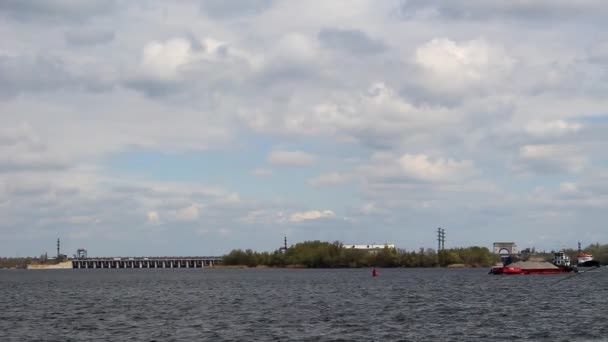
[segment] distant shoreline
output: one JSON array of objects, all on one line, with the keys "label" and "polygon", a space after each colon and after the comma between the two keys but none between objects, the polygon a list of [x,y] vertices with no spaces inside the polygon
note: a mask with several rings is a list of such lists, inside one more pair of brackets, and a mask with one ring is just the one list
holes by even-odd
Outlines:
[{"label": "distant shoreline", "polygon": [[[374,267],[374,266],[348,267],[308,267],[304,265],[271,266],[261,265],[254,266],[240,265],[217,265],[215,266],[205,267],[205,269],[248,269],[252,270],[259,269],[366,269]],[[379,268],[392,269],[415,269],[413,268],[422,269],[420,268],[429,269],[466,269],[485,268],[483,267],[478,267],[470,265],[460,264],[453,264],[448,266],[440,267],[436,266],[428,267],[384,267],[376,266],[375,267]]]}]

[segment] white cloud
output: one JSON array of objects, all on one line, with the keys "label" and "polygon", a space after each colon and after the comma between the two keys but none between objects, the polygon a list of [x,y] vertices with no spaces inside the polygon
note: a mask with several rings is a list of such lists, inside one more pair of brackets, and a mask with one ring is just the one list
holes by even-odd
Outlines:
[{"label": "white cloud", "polygon": [[150,211],[148,212],[147,213],[147,219],[149,224],[156,225],[160,224],[160,216],[158,212],[156,211]]},{"label": "white cloud", "polygon": [[316,155],[309,153],[301,151],[295,151],[275,150],[270,153],[267,159],[268,162],[275,165],[292,166],[307,166],[315,163],[317,159]]},{"label": "white cloud", "polygon": [[362,92],[331,92],[322,96],[322,99],[313,104],[309,102],[299,103],[295,98],[292,106],[276,114],[272,111],[248,110],[241,112],[242,119],[247,122],[252,129],[271,132],[289,136],[330,136],[342,141],[357,142],[374,146],[398,145],[406,141],[417,141],[435,136],[431,132],[457,123],[461,116],[459,112],[440,106],[423,105],[417,106],[411,103],[385,82],[372,82]]},{"label": "white cloud", "polygon": [[194,60],[191,44],[188,40],[181,38],[176,38],[163,42],[154,41],[147,44],[143,49],[142,62],[142,67],[144,71],[152,75],[161,79],[175,79],[178,74],[178,68],[186,65]]},{"label": "white cloud", "polygon": [[419,180],[436,181],[443,181],[464,179],[472,177],[478,173],[471,160],[463,160],[459,161],[448,158],[437,158],[433,160],[428,156],[424,154],[411,155],[405,153],[398,161],[404,173],[409,176]]},{"label": "white cloud", "polygon": [[303,64],[312,63],[316,63],[318,49],[318,45],[315,39],[301,33],[292,32],[283,35],[277,43],[275,53],[275,59],[286,61],[289,63]]},{"label": "white cloud", "polygon": [[457,91],[464,87],[474,86],[504,80],[510,73],[515,63],[514,59],[508,55],[501,46],[488,44],[483,38],[459,43],[446,38],[435,38],[417,47],[415,54],[415,62],[428,72],[427,76],[431,82],[429,86],[447,90]]},{"label": "white cloud", "polygon": [[520,158],[518,168],[523,169],[523,171],[537,173],[562,173],[560,172],[577,173],[582,171],[587,167],[588,163],[587,157],[581,153],[580,149],[573,145],[540,144],[538,145],[527,145],[520,147],[519,156]]},{"label": "white cloud", "polygon": [[326,218],[330,218],[335,216],[334,212],[330,210],[325,210],[321,211],[317,210],[310,210],[312,211],[298,212],[293,213],[290,217],[290,222],[297,223],[309,220],[316,220]]},{"label": "white cloud", "polygon": [[560,136],[565,134],[578,132],[582,127],[582,125],[576,122],[572,123],[562,120],[556,120],[554,121],[534,121],[525,126],[525,129],[528,134],[541,137],[548,136]]},{"label": "white cloud", "polygon": [[181,209],[176,212],[176,217],[178,220],[185,221],[195,221],[199,219],[200,211],[202,207],[202,205],[200,204],[194,203],[189,206]]},{"label": "white cloud", "polygon": [[[263,67],[264,63],[263,58],[237,48],[228,43],[209,37],[201,38],[192,38],[176,37],[163,41],[151,41],[143,47],[139,71],[129,78],[126,85],[145,91],[152,95],[156,95],[163,88],[175,90],[185,86],[185,82],[192,87],[202,79],[211,82],[222,80],[238,81],[250,73]],[[157,88],[156,93],[152,89]]]}]

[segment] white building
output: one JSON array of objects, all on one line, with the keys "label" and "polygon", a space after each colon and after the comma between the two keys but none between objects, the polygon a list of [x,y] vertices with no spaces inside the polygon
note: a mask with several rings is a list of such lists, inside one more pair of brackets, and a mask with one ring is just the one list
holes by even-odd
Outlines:
[{"label": "white building", "polygon": [[343,247],[347,249],[365,250],[370,251],[380,251],[386,248],[391,249],[395,249],[395,245],[393,244],[343,244]]}]

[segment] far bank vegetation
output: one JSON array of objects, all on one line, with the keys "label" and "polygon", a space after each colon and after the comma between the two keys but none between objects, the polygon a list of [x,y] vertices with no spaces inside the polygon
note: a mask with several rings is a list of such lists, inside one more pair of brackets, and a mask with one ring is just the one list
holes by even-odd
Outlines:
[{"label": "far bank vegetation", "polygon": [[455,265],[463,265],[467,267],[489,267],[498,261],[497,257],[484,247],[472,247],[447,249],[441,252],[438,257],[436,250],[420,248],[416,251],[409,251],[401,249],[386,248],[375,252],[346,248],[339,242],[306,241],[289,247],[286,252],[277,251],[271,252],[256,252],[250,249],[245,250],[237,249],[224,256],[223,265],[244,265],[250,267],[266,266],[271,267],[281,267],[300,266],[310,268],[346,268],[369,267],[431,267]]}]

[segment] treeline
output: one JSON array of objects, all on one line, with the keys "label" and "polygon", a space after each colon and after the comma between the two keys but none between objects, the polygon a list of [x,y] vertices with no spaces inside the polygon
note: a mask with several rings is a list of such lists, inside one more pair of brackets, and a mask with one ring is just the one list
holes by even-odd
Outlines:
[{"label": "treeline", "polygon": [[28,264],[38,263],[42,260],[39,258],[28,257],[25,257],[21,258],[0,258],[0,269],[24,268],[26,268]]},{"label": "treeline", "polygon": [[403,249],[386,248],[376,252],[346,248],[339,242],[306,241],[292,246],[285,252],[278,251],[270,252],[256,252],[252,250],[234,250],[223,257],[223,265],[243,265],[251,267],[259,266],[282,267],[297,266],[311,268],[366,267],[374,266],[379,267],[427,267],[446,266],[454,264],[461,264],[472,267],[488,267],[497,262],[497,258],[487,248],[479,247],[458,248],[445,250],[438,254],[434,249],[422,249],[415,251],[407,251]]}]

